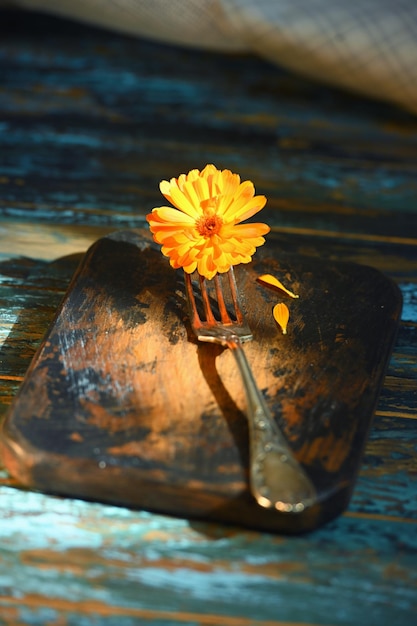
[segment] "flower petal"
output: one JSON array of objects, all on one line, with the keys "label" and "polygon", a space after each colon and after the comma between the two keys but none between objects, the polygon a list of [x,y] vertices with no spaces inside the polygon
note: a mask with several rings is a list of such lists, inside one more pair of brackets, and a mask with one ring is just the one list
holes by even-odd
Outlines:
[{"label": "flower petal", "polygon": [[248,202],[241,207],[237,212],[235,209],[235,216],[240,222],[244,221],[248,219],[263,209],[267,201],[266,197],[262,195],[259,195],[254,197]]},{"label": "flower petal", "polygon": [[266,234],[270,232],[270,228],[267,224],[261,223],[249,223],[245,224],[237,224],[230,227],[230,231],[233,236],[242,240],[250,238],[256,238],[261,237]]},{"label": "flower petal", "polygon": [[176,186],[171,186],[170,193],[170,202],[179,210],[185,213],[192,218],[197,219],[201,216],[201,211],[199,206],[196,207],[188,198],[186,194]]},{"label": "flower petal", "polygon": [[266,274],[258,277],[258,281],[267,285],[268,286],[272,287],[284,292],[288,295],[293,298],[299,298],[299,296],[288,289],[275,277],[269,274]]},{"label": "flower petal", "polygon": [[274,306],[273,310],[273,314],[274,318],[281,328],[283,334],[287,334],[287,326],[289,319],[289,310],[287,306],[283,303],[279,303]]},{"label": "flower petal", "polygon": [[168,223],[172,224],[173,223],[178,224],[194,225],[195,220],[191,217],[178,210],[171,207],[162,206],[154,209],[151,213],[146,216],[147,222],[155,221]]},{"label": "flower petal", "polygon": [[202,178],[200,177],[193,181],[193,186],[196,193],[199,199],[199,203],[210,198],[209,186],[206,178]]}]

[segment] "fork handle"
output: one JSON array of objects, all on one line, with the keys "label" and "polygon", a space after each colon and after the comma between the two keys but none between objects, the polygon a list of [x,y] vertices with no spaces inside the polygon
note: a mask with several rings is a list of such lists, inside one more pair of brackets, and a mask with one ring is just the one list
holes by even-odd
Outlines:
[{"label": "fork handle", "polygon": [[295,457],[288,444],[283,433],[276,424],[256,383],[239,338],[237,336],[230,339],[227,344],[234,354],[244,385],[247,403],[247,416],[249,425],[250,443],[250,483],[251,491],[260,506],[267,508],[274,508],[281,512],[292,513],[300,513],[305,509],[317,502],[317,494],[313,484],[303,468]]}]

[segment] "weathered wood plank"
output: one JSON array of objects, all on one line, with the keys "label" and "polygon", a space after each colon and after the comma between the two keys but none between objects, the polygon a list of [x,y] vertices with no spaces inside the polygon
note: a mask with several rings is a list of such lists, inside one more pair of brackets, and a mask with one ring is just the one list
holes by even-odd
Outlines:
[{"label": "weathered wood plank", "polygon": [[[8,405],[17,385],[8,380],[7,376],[23,375],[47,327],[54,316],[56,307],[62,297],[64,288],[79,260],[79,254],[56,262],[50,263],[24,259],[17,259],[14,264],[10,261],[5,263],[3,272],[15,281],[21,280],[18,295],[18,306],[22,308],[22,294],[25,294],[24,305],[27,310],[22,316],[22,323],[17,322],[12,336],[3,352],[3,387],[11,388],[11,393],[4,395],[4,406]],[[397,492],[398,477],[401,472],[409,472],[409,461],[413,446],[395,435],[396,422],[395,418],[391,423],[393,430],[393,435],[386,463],[379,453],[384,447],[377,448],[369,454],[369,445],[366,458],[370,455],[369,463],[371,470],[365,472],[365,481],[359,484],[360,495],[358,501],[366,503],[359,509],[366,512],[378,510],[380,514],[392,515],[392,509],[396,508],[399,516],[409,517],[415,514],[413,497],[406,501],[412,505],[404,507],[402,496]],[[415,359],[406,356],[407,368],[405,372],[403,355],[401,370],[397,372],[393,362],[377,409],[383,414],[408,413],[412,418],[415,389],[411,376],[415,376]],[[388,503],[377,495],[380,488],[381,477],[386,475],[385,480],[390,482],[387,489],[397,504]],[[4,311],[10,311],[10,296],[13,296],[13,286],[0,288],[0,294],[4,299]],[[405,486],[411,493],[414,487],[412,474],[407,477]],[[56,291],[48,292],[46,285],[49,279],[56,285]],[[37,290],[35,287],[37,278],[45,288]],[[405,373],[409,376],[409,390],[407,395]],[[402,463],[392,463],[391,459],[407,459]],[[405,328],[407,335],[411,327],[406,326],[401,328],[400,335]],[[377,474],[371,471],[376,465],[380,466]],[[375,424],[372,433],[378,433],[378,424]],[[411,346],[409,338],[402,343]],[[27,332],[32,340],[28,346]],[[407,409],[407,396],[411,400]],[[29,327],[25,321],[29,319]],[[368,496],[373,490],[373,496]]]},{"label": "weathered wood plank", "polygon": [[[114,231],[113,227],[66,224],[46,224],[37,219],[38,214],[32,212],[30,221],[14,221],[2,219],[0,223],[0,238],[1,242],[0,255],[1,268],[0,272],[2,285],[18,278],[25,279],[35,278],[37,287],[44,284],[41,280],[45,272],[49,281],[54,281],[64,272],[68,282],[76,259],[71,259],[73,255],[85,253],[86,249],[96,240]],[[47,282],[48,286],[54,287],[54,283]],[[9,260],[16,259],[16,266]],[[11,282],[17,286],[19,283]],[[41,271],[44,267],[46,272]]]},{"label": "weathered wood plank", "polygon": [[[366,614],[366,624],[392,623],[409,626],[410,620],[417,607],[415,558],[417,551],[416,525],[385,521],[383,527],[379,521],[345,516],[313,534],[293,540],[207,524],[192,524],[183,520],[40,495],[2,488],[0,555],[2,566],[0,604],[25,623],[44,624],[45,616],[52,621],[60,616],[63,624],[71,624],[76,617],[89,626],[95,623],[105,624],[130,624],[129,619],[147,618],[146,610],[162,623],[166,623],[228,624],[228,618],[239,618],[244,626],[256,623],[330,625],[362,624]],[[48,597],[49,611],[42,611],[42,598]],[[58,580],[66,580],[65,586],[59,585]]]},{"label": "weathered wood plank", "polygon": [[376,109],[368,102],[297,79],[253,57],[219,55],[164,46],[83,28],[59,21],[60,34],[58,49],[54,38],[44,36],[57,26],[57,21],[37,18],[28,39],[25,26],[3,20],[0,56],[3,88],[0,93],[3,121],[0,134],[6,160],[2,169],[2,208],[4,215],[17,219],[30,219],[35,209],[39,221],[112,225],[123,227],[141,226],[144,213],[159,203],[158,181],[189,169],[213,160],[219,167],[229,167],[254,180],[259,191],[269,196],[268,219],[274,224],[289,227],[313,227],[318,230],[387,236],[407,236],[417,231],[416,118],[383,104]]},{"label": "weathered wood plank", "polygon": [[[415,464],[416,452],[415,437],[416,425],[414,421],[377,414],[374,420],[367,445],[357,484],[348,511],[379,517],[393,517],[399,521],[410,519],[417,520],[417,506],[415,496]],[[9,381],[1,380],[0,385],[0,419],[5,415],[20,385],[20,381]],[[3,482],[8,485],[16,483],[9,478],[5,478]]]},{"label": "weathered wood plank", "polygon": [[6,376],[23,376],[55,314],[57,308],[63,297],[63,293],[59,291],[29,290],[15,292],[14,288],[0,287],[0,314],[2,318],[1,333],[2,344],[0,348],[1,354],[0,373]]},{"label": "weathered wood plank", "polygon": [[0,377],[0,421],[3,419],[6,412],[9,408],[23,380],[23,377],[17,376],[15,378],[9,377]]},{"label": "weathered wood plank", "polygon": [[[255,336],[245,349],[271,410],[316,484],[317,500],[315,507],[291,517],[261,509],[247,491],[247,423],[242,418],[242,384],[227,353],[196,348],[195,342],[187,340],[186,308],[178,293],[183,291],[148,231],[125,231],[100,240],[90,249],[47,338],[29,372],[13,410],[6,421],[2,445],[6,466],[23,484],[52,492],[237,523],[256,528],[292,531],[310,529],[339,514],[347,506],[386,362],[391,352],[400,310],[399,289],[379,272],[362,266],[330,263],[263,247],[251,266],[237,268],[237,280],[245,294],[248,322]],[[277,270],[281,262],[283,275],[292,273],[301,297],[294,315],[294,332],[280,345],[271,313],[271,298],[257,286],[256,275]]]},{"label": "weathered wood plank", "polygon": [[[84,253],[89,246],[100,238],[116,231],[123,230],[121,226],[92,226],[79,224],[43,223],[39,220],[33,221],[33,213],[32,220],[20,222],[11,220],[2,220],[0,224],[0,238],[1,242],[0,257],[0,273],[2,285],[14,276],[27,277],[41,275],[43,265],[52,279],[57,269],[65,272],[65,262],[70,266],[68,271],[72,271],[71,256]],[[325,259],[359,263],[373,266],[409,288],[411,297],[416,280],[415,275],[417,268],[417,250],[415,245],[407,243],[408,239],[405,235],[398,241],[387,238],[383,240],[374,240],[371,234],[361,237],[344,238],[343,234],[332,233],[324,234],[311,228],[308,233],[274,227],[267,237],[267,246],[277,247],[284,246],[305,255],[316,256]],[[16,259],[16,268],[10,259]],[[146,229],[148,223],[140,222]],[[340,220],[340,228],[343,222],[342,216]],[[41,262],[50,262],[50,266]]]}]

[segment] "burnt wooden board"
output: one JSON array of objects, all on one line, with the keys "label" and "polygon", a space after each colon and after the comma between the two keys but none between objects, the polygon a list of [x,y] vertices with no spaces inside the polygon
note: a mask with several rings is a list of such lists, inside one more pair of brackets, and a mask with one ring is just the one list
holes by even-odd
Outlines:
[{"label": "burnt wooden board", "polygon": [[[348,505],[396,332],[401,308],[401,295],[396,285],[375,269],[360,265],[325,261],[265,245],[256,254],[251,264],[236,267],[236,276],[255,341],[245,344],[245,350],[271,411],[317,487],[319,503],[302,514],[285,514],[260,508],[248,491],[248,436],[243,389],[231,352],[215,345],[197,343],[191,331],[186,310],[182,272],[175,273],[145,230],[118,232],[95,243],[85,255],[55,319],[31,365],[3,427],[0,445],[8,471],[22,484],[33,489],[179,515],[229,522],[271,531],[299,532],[312,529],[342,512]],[[300,296],[296,301],[258,284],[257,277],[270,272]],[[282,334],[272,318],[272,306],[284,300],[292,312],[287,336]]]}]

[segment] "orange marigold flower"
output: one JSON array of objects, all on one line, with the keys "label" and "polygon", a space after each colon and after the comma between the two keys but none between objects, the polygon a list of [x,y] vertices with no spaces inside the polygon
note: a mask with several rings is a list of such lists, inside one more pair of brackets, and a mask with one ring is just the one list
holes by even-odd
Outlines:
[{"label": "orange marigold flower", "polygon": [[216,274],[228,271],[232,265],[250,262],[256,248],[265,242],[263,236],[271,230],[266,224],[260,223],[240,224],[262,209],[266,203],[265,196],[255,196],[255,189],[251,181],[240,182],[240,176],[228,170],[219,170],[211,163],[201,171],[195,169],[190,172],[160,183],[160,191],[174,207],[163,206],[155,208],[146,217],[155,241],[162,245],[162,253],[170,259],[171,266],[176,269],[183,268],[188,274],[196,270],[209,280]]}]

